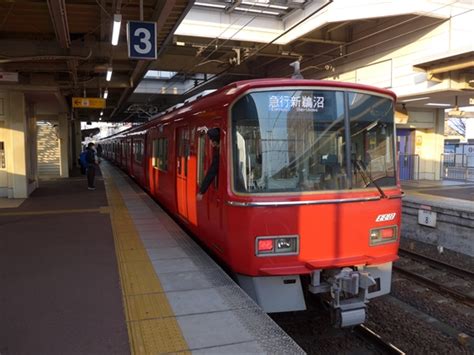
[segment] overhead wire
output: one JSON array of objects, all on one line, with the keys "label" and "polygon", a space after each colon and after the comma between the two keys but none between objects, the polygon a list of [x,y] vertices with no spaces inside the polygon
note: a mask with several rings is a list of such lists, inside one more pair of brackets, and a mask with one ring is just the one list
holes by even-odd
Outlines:
[{"label": "overhead wire", "polygon": [[[310,18],[333,2],[333,0],[328,0],[328,2],[319,7],[307,16],[277,36],[271,41],[263,45],[258,48],[251,54],[247,56],[247,57],[240,61],[239,65],[246,61],[250,58],[254,56],[273,43],[280,38],[285,35],[296,27]],[[213,80],[214,80],[221,75],[226,73],[231,66],[229,64],[229,67],[216,74],[213,78]],[[268,8],[270,5],[269,3],[266,7]],[[191,89],[195,91],[195,88]]]},{"label": "overhead wire", "polygon": [[[229,41],[237,34],[250,24],[256,17],[257,19],[258,14],[255,14],[242,26],[228,38],[224,40],[224,42],[215,46],[214,50],[205,57],[201,59],[198,63],[188,68],[184,67],[180,69],[177,73],[181,73],[184,72],[184,77],[197,67],[209,62],[208,60],[212,54],[213,54],[220,48]],[[222,35],[226,32],[241,19],[241,18],[250,11],[246,10],[248,11],[244,11],[237,16],[235,20],[231,23],[223,30],[220,33],[217,37],[213,39],[204,47],[203,51],[210,47],[214,42],[219,40]],[[165,88],[167,91],[177,79],[171,78],[168,85]],[[256,4],[252,4],[248,9],[252,9]]]},{"label": "overhead wire", "polygon": [[[421,14],[406,20],[374,32],[350,42],[341,45],[336,48],[332,48],[326,51],[306,59],[300,63],[303,64],[313,60],[316,58],[324,56],[338,49],[341,49],[377,35],[414,21],[429,14],[432,14],[447,7],[459,2],[459,0],[456,0],[429,11],[426,11]],[[352,52],[325,62],[316,64],[319,66],[324,66],[345,57],[351,56],[364,50],[369,49],[377,45],[381,45],[378,43],[360,49],[356,52]],[[273,43],[295,27],[294,26],[278,36],[270,42],[260,47],[257,52],[253,53],[241,62],[245,61]],[[383,42],[383,43],[412,33],[423,29],[446,21],[448,19],[443,19],[433,24],[428,25],[399,35]],[[301,24],[316,13],[312,13],[304,19],[297,23]],[[229,69],[227,68],[216,75],[222,75]],[[463,13],[451,16],[452,18],[473,10],[468,10]],[[308,69],[302,68],[303,71]]]},{"label": "overhead wire", "polygon": [[[303,64],[313,60],[316,58],[324,56],[339,49],[339,50],[350,45],[353,45],[367,39],[401,26],[414,21],[429,14],[432,14],[447,7],[459,2],[459,0],[455,0],[449,3],[432,10],[423,12],[423,14],[417,15],[406,20],[384,28],[378,31],[372,32],[367,35],[347,43],[341,45],[336,48],[332,48],[324,52],[315,55],[300,62]],[[326,62],[319,63],[315,66],[323,66],[331,63],[343,57],[346,57],[367,49],[369,49],[376,45],[381,44],[379,43],[359,49],[355,52],[348,53],[344,55],[330,60]],[[407,33],[403,33],[393,38],[398,38],[402,36],[410,34],[417,31],[437,24],[446,21],[446,19],[443,19],[438,22],[408,32]],[[384,43],[394,39],[390,38],[391,39],[381,42]]]},{"label": "overhead wire", "polygon": [[[256,13],[255,15],[228,38],[224,40],[224,42],[219,46],[221,47],[231,40],[241,31],[249,25],[261,13]],[[199,66],[203,65],[206,63],[211,62],[209,61],[205,62],[212,54],[216,52],[219,47],[216,46],[216,48],[202,60],[189,69],[182,69],[178,72],[186,71],[184,75],[188,74],[192,70]],[[234,22],[230,24],[220,33],[218,37],[212,40],[205,48],[206,49],[215,41],[213,40],[218,40],[221,35],[227,31],[230,27],[236,23],[239,18],[237,18]],[[257,53],[258,52],[265,48],[283,35],[290,30],[287,30],[282,34],[278,36],[269,43],[262,48],[257,49]],[[216,79],[216,77],[221,75],[233,66],[229,64],[228,68],[225,69],[218,73],[213,76],[212,80]],[[247,11],[243,11],[240,15],[240,17],[249,12],[257,3],[253,3],[250,7],[247,8]],[[165,90],[169,89],[174,81],[175,80],[171,79],[170,84],[165,87]],[[265,8],[270,8],[270,3],[265,6],[259,6]],[[240,65],[241,63],[246,59],[240,61]],[[333,2],[331,0],[329,3]],[[195,88],[190,89],[194,90]]]},{"label": "overhead wire", "polygon": [[[460,0],[456,0],[449,3],[421,14],[406,20],[384,28],[352,41],[313,56],[302,61],[302,64],[313,60],[335,51],[360,42],[393,29],[414,21],[418,19],[434,13],[445,8],[453,5]],[[338,57],[322,63],[318,63],[317,66],[323,66],[358,53],[376,46],[430,27],[446,21],[448,19],[443,19],[434,23],[406,32],[400,34],[396,36],[378,43],[367,46],[358,50]],[[240,64],[252,57],[256,55],[261,51],[273,43],[295,27],[294,25],[290,29],[279,35],[271,41],[261,46],[253,53],[246,58],[242,59]],[[249,21],[234,34],[223,42],[220,46],[222,46],[229,41],[239,32],[245,28],[252,21]],[[185,75],[189,73],[189,71],[202,64],[210,55],[208,56],[189,69],[182,68],[181,71],[185,71]],[[230,64],[229,67],[214,75],[213,79],[227,72],[231,68]],[[232,23],[228,25],[226,29],[221,32],[220,36],[228,30],[238,19]],[[215,41],[219,39],[219,37],[215,37],[205,48],[207,49]],[[298,23],[298,24],[302,23],[315,14],[313,13]],[[463,14],[473,10],[467,10],[467,11],[451,16],[452,18]],[[164,89],[168,89],[173,85],[171,84]],[[257,13],[252,19],[252,20],[258,16]],[[310,69],[308,68],[304,68],[301,71]],[[211,54],[218,50],[216,49]],[[246,13],[245,11],[242,15]]]}]

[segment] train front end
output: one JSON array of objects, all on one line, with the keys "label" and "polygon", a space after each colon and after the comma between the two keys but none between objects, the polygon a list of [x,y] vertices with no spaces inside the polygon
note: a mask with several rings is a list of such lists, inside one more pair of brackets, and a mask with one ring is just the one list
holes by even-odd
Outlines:
[{"label": "train front end", "polygon": [[304,310],[314,294],[322,297],[330,306],[336,326],[350,326],[364,322],[366,305],[370,299],[390,292],[392,262],[396,260],[399,242],[401,207],[401,190],[397,179],[394,110],[394,97],[392,93],[355,86],[339,86],[329,85],[268,88],[256,88],[241,95],[233,104],[230,113],[229,161],[231,162],[228,207],[230,263],[238,278],[240,285],[268,312]]}]

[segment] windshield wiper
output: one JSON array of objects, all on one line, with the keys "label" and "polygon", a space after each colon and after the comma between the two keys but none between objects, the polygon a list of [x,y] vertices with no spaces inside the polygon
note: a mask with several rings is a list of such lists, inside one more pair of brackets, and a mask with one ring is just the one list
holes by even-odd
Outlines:
[{"label": "windshield wiper", "polygon": [[380,194],[382,198],[388,198],[387,196],[377,183],[374,181],[368,173],[366,168],[362,161],[358,160],[354,160],[353,163],[355,168],[360,174],[366,186],[368,186],[370,182],[371,183],[376,187]]}]

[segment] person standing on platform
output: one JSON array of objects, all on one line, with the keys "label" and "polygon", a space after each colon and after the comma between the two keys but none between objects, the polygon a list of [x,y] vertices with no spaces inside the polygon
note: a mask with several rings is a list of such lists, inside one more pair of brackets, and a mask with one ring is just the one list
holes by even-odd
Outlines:
[{"label": "person standing on platform", "polygon": [[102,144],[98,144],[97,147],[97,155],[100,159],[102,156],[103,149],[101,145]]},{"label": "person standing on platform", "polygon": [[95,181],[96,167],[98,164],[98,160],[96,155],[95,146],[92,142],[88,144],[87,149],[86,159],[87,167],[87,173],[88,189],[91,190],[95,190]]},{"label": "person standing on platform", "polygon": [[212,161],[210,166],[202,182],[197,195],[197,200],[201,202],[203,195],[207,190],[218,174],[219,164],[219,152],[220,132],[220,128],[212,128],[206,131],[209,138],[213,149],[212,157]]}]

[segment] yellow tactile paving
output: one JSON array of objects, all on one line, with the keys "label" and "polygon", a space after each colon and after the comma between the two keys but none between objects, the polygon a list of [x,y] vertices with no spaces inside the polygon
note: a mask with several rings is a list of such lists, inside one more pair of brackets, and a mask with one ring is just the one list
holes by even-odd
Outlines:
[{"label": "yellow tactile paving", "polygon": [[140,261],[138,262],[131,262],[123,263],[123,278],[124,284],[122,285],[125,295],[131,295],[160,292],[164,292],[153,268],[153,267],[149,261]]},{"label": "yellow tactile paving", "polygon": [[147,259],[144,259],[148,256],[146,250],[142,249],[130,249],[126,250],[127,249],[123,250],[121,254],[122,258],[121,261],[123,262],[127,262],[142,261]]},{"label": "yellow tactile paving", "polygon": [[124,310],[126,318],[131,350],[131,354],[189,353],[189,348],[181,331],[151,262],[138,234],[118,189],[114,183],[106,168],[103,171],[109,205],[107,210],[101,208],[102,214],[106,211],[110,213],[113,231],[124,304]]},{"label": "yellow tactile paving", "polygon": [[130,320],[134,321],[137,320],[144,320],[160,318],[165,317],[170,317],[174,315],[172,310],[167,301],[165,294],[161,293],[157,293],[153,294],[135,295],[126,297],[129,308],[128,310],[129,312]]},{"label": "yellow tactile paving", "polygon": [[[184,351],[188,349],[187,345],[174,336],[180,331],[178,324],[176,323],[174,327],[169,325],[166,318],[161,319],[146,320],[138,322],[132,322],[131,325],[132,330],[131,331],[134,337],[132,352],[136,354],[154,354],[156,349],[160,349],[160,352],[165,353],[172,353],[180,351]],[[157,338],[156,334],[160,334],[161,336]]]}]

